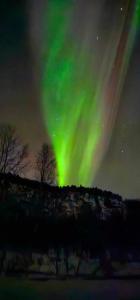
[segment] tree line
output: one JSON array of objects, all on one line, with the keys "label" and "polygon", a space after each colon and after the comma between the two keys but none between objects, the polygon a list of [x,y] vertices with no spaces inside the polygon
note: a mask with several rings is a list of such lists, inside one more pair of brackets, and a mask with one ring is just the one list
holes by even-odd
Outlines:
[{"label": "tree line", "polygon": [[48,144],[44,143],[41,147],[35,158],[34,163],[30,162],[29,155],[30,153],[28,144],[23,144],[21,140],[16,131],[15,127],[8,124],[1,124],[0,127],[0,173],[6,174],[9,173],[16,175],[23,175],[28,172],[29,167],[34,169],[35,176],[39,181],[43,183],[43,182],[54,183],[56,175],[55,161],[52,149]]}]

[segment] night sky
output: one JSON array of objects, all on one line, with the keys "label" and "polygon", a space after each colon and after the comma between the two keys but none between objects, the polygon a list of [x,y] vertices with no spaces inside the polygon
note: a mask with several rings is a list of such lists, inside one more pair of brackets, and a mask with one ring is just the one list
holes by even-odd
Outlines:
[{"label": "night sky", "polygon": [[[48,141],[48,136],[43,119],[40,101],[41,95],[41,69],[42,29],[42,16],[46,1],[40,0],[24,1],[20,0],[14,1],[6,0],[1,2],[0,17],[0,121],[13,124],[16,126],[18,132],[22,137],[24,141],[29,143],[32,155],[33,157],[43,141]],[[128,67],[127,74],[119,103],[114,127],[108,148],[103,158],[93,183],[93,185],[119,193],[125,197],[140,197],[140,103],[139,97],[140,89],[140,34],[138,30]],[[104,21],[100,26],[101,34],[95,36],[95,42],[92,33],[92,45],[94,48],[94,43],[98,41],[104,44],[106,41],[105,35],[111,30],[111,25],[115,17],[124,13],[123,8],[126,2],[121,0],[117,1],[111,0],[101,1],[97,0],[87,1],[78,0],[76,6],[76,21],[71,25],[81,41],[81,30],[89,20],[88,16],[89,8],[94,10],[94,14],[89,17],[97,16],[100,13]],[[106,29],[104,30],[104,24],[106,24]]]}]

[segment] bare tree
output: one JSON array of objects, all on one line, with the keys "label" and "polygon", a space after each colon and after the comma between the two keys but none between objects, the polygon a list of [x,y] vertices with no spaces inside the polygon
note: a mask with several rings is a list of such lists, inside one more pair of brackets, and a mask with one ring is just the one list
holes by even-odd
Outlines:
[{"label": "bare tree", "polygon": [[16,131],[14,127],[9,125],[0,125],[0,172],[3,173],[21,174],[25,169],[27,167],[28,147],[27,145],[22,145],[22,144],[19,138],[16,133]]},{"label": "bare tree", "polygon": [[55,169],[56,171],[55,165],[55,161],[53,153],[51,147],[45,143],[44,143],[41,148],[37,156],[36,163],[36,168],[38,175],[39,179],[42,183],[44,182],[53,183],[55,179]]}]

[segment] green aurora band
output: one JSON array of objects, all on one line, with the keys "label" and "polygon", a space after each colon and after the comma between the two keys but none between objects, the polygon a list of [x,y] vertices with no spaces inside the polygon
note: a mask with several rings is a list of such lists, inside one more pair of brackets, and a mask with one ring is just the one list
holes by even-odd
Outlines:
[{"label": "green aurora band", "polygon": [[[98,59],[98,44],[97,40],[93,46],[93,40],[89,37],[90,25],[85,28],[82,38],[78,38],[71,28],[72,28],[74,6],[70,0],[48,0],[47,15],[44,13],[43,60],[42,101],[42,108],[44,117],[45,125],[49,134],[56,160],[59,186],[72,185],[76,185],[91,186],[101,162],[105,154],[108,147],[117,114],[120,96],[122,91],[129,63],[135,40],[136,34],[140,21],[140,0],[137,0],[132,6],[132,1],[126,1],[126,3],[119,21],[119,25],[116,30],[115,23],[109,33],[104,48],[104,53],[100,59]],[[128,29],[128,16],[131,21]]]}]

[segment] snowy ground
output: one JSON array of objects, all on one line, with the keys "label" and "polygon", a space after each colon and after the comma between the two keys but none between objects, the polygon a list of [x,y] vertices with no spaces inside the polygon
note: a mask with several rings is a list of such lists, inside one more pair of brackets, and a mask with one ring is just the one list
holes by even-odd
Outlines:
[{"label": "snowy ground", "polygon": [[[27,276],[31,278],[38,278],[39,274],[48,278],[54,278],[56,273],[56,259],[54,253],[47,255],[36,254],[32,254],[32,256],[26,255],[22,255],[18,253],[7,252],[5,258],[3,266],[3,275],[14,274],[20,270],[22,275],[22,270],[25,271]],[[80,265],[78,273],[80,275],[86,275],[90,276],[96,273],[97,278],[105,276],[106,267],[100,266],[100,259],[92,259],[88,257],[83,257],[80,261]],[[111,261],[112,276],[122,277],[129,276],[140,276],[140,262],[127,262],[123,263]],[[75,255],[69,255],[69,274],[73,277],[75,276],[78,264],[80,258]],[[61,256],[58,262],[59,272],[60,277],[66,275],[66,269],[64,257]],[[10,274],[9,270],[13,271]]]}]

